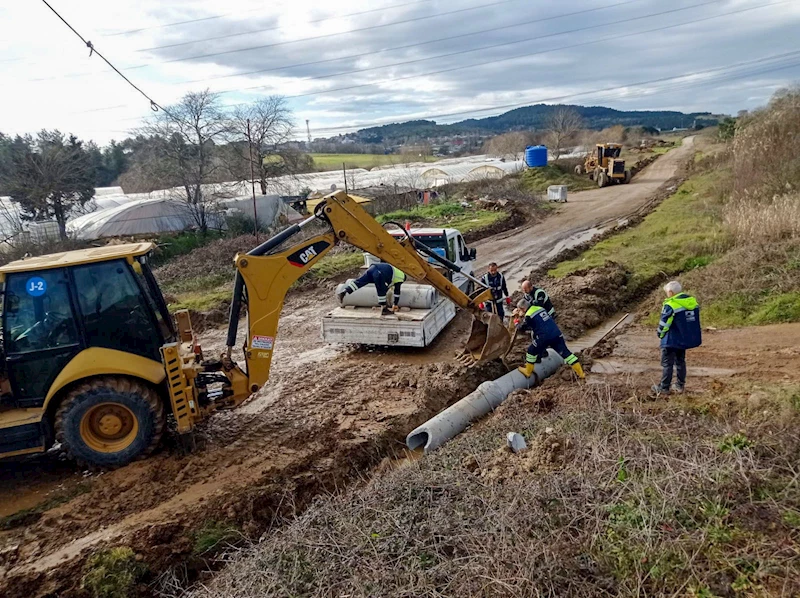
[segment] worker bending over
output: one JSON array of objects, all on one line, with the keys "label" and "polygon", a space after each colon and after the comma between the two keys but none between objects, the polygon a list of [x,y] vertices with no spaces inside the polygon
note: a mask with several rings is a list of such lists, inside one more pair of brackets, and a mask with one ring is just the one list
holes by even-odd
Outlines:
[{"label": "worker bending over", "polygon": [[700,346],[702,342],[699,308],[698,302],[694,297],[682,292],[682,285],[677,281],[671,281],[665,285],[664,290],[667,297],[664,302],[657,333],[660,340],[661,354],[662,376],[660,384],[651,387],[656,394],[669,393],[673,375],[673,366],[677,371],[677,382],[671,389],[678,394],[684,393],[687,372],[685,358],[686,350]]},{"label": "worker bending over", "polygon": [[544,308],[530,303],[525,298],[518,302],[517,307],[524,312],[523,320],[517,323],[517,331],[530,331],[533,340],[527,349],[525,365],[518,368],[527,378],[534,372],[535,363],[540,363],[547,354],[548,348],[553,348],[573,370],[580,379],[586,378],[577,357],[568,348],[561,332],[553,319]]},{"label": "worker bending over", "polygon": [[521,289],[523,293],[523,297],[529,304],[544,308],[550,317],[554,319],[556,318],[555,310],[551,300],[547,292],[542,288],[537,287],[528,280],[524,280],[521,285]]},{"label": "worker bending over", "polygon": [[[492,301],[486,303],[484,307],[486,311],[495,312],[501,319],[504,318],[503,298],[505,297],[506,304],[510,305],[511,301],[504,275],[498,271],[498,267],[496,263],[492,262],[489,266],[488,271],[481,280],[485,286],[491,289],[492,293]],[[493,303],[494,309],[492,307]]]},{"label": "worker bending over", "polygon": [[[377,292],[379,305],[381,309],[381,315],[388,315],[399,310],[399,304],[402,284],[406,279],[405,273],[389,264],[381,262],[370,266],[362,276],[348,283],[345,288],[338,296],[341,303],[345,296],[369,284],[374,284]],[[388,289],[393,284],[393,307],[388,309],[386,296]]]}]

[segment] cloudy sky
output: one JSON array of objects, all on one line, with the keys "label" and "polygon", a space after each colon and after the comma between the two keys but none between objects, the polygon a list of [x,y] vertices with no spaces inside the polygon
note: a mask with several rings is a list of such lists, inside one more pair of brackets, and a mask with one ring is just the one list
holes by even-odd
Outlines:
[{"label": "cloudy sky", "polygon": [[[606,105],[621,109],[667,109],[732,113],[764,104],[776,89],[800,81],[800,0],[492,0],[209,0],[48,0],[65,19],[135,83],[160,104],[169,105],[186,92],[207,88],[220,92],[222,104],[241,104],[263,95],[286,95],[302,134],[309,118],[313,136],[328,136],[362,126],[419,118],[448,122],[497,114],[511,108],[539,102]],[[102,142],[123,137],[151,111],[147,101],[104,64],[39,0],[26,0],[0,5],[0,132],[20,133],[53,127]]]}]

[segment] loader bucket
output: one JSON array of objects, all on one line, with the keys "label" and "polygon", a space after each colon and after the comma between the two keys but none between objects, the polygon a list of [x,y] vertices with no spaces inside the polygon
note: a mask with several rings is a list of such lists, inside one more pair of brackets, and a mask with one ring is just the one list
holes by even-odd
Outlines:
[{"label": "loader bucket", "polygon": [[507,353],[511,343],[511,336],[498,315],[488,312],[482,312],[479,314],[475,314],[469,339],[467,340],[466,351],[475,362],[490,360],[502,357]]}]

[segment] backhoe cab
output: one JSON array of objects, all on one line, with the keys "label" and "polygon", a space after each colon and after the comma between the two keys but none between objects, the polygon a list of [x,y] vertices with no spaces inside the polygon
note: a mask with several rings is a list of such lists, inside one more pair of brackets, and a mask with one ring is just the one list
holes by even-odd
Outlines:
[{"label": "backhoe cab", "polygon": [[[461,268],[409,236],[396,240],[344,192],[328,195],[310,218],[287,229],[248,253],[235,256],[236,273],[226,350],[218,359],[206,360],[192,330],[188,312],[179,310],[172,318],[147,262],[153,243],[117,245],[24,259],[0,267],[0,281],[3,285],[2,352],[0,359],[0,458],[45,451],[57,441],[72,458],[91,467],[116,467],[151,453],[161,439],[167,416],[173,417],[177,433],[185,433],[215,410],[234,408],[246,400],[268,381],[279,318],[287,290],[338,242],[347,242],[403,270],[408,276],[431,285],[457,305],[473,312],[476,320],[464,354],[473,362],[502,356],[511,338],[497,315],[479,310],[479,303],[490,300],[491,291],[466,272],[477,290],[468,295],[428,262],[431,257],[443,268],[458,272]],[[325,223],[330,230],[281,251],[278,247],[315,220]],[[242,307],[247,314],[242,366],[233,359]]]},{"label": "backhoe cab", "polygon": [[575,167],[576,174],[588,173],[590,180],[595,180],[600,188],[613,183],[628,184],[631,179],[631,172],[625,168],[625,160],[620,158],[623,145],[614,143],[606,143],[604,144],[597,144],[595,152],[587,155],[583,164]]}]

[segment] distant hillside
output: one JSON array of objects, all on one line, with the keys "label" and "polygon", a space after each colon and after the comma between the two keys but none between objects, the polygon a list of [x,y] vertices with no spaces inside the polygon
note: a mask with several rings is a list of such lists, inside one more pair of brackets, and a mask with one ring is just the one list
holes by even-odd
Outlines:
[{"label": "distant hillside", "polygon": [[[435,121],[419,120],[362,129],[355,133],[356,140],[363,143],[386,143],[403,142],[412,138],[428,138],[452,135],[487,134],[494,134],[523,129],[545,129],[548,115],[562,105],[538,104],[531,106],[515,109],[500,115],[481,119],[470,119],[451,124],[439,125]],[[674,111],[621,111],[606,107],[569,105],[583,117],[585,127],[598,130],[615,125],[653,127],[661,129],[686,128],[696,124],[701,126],[714,125],[720,118],[710,113],[685,113]]]}]

